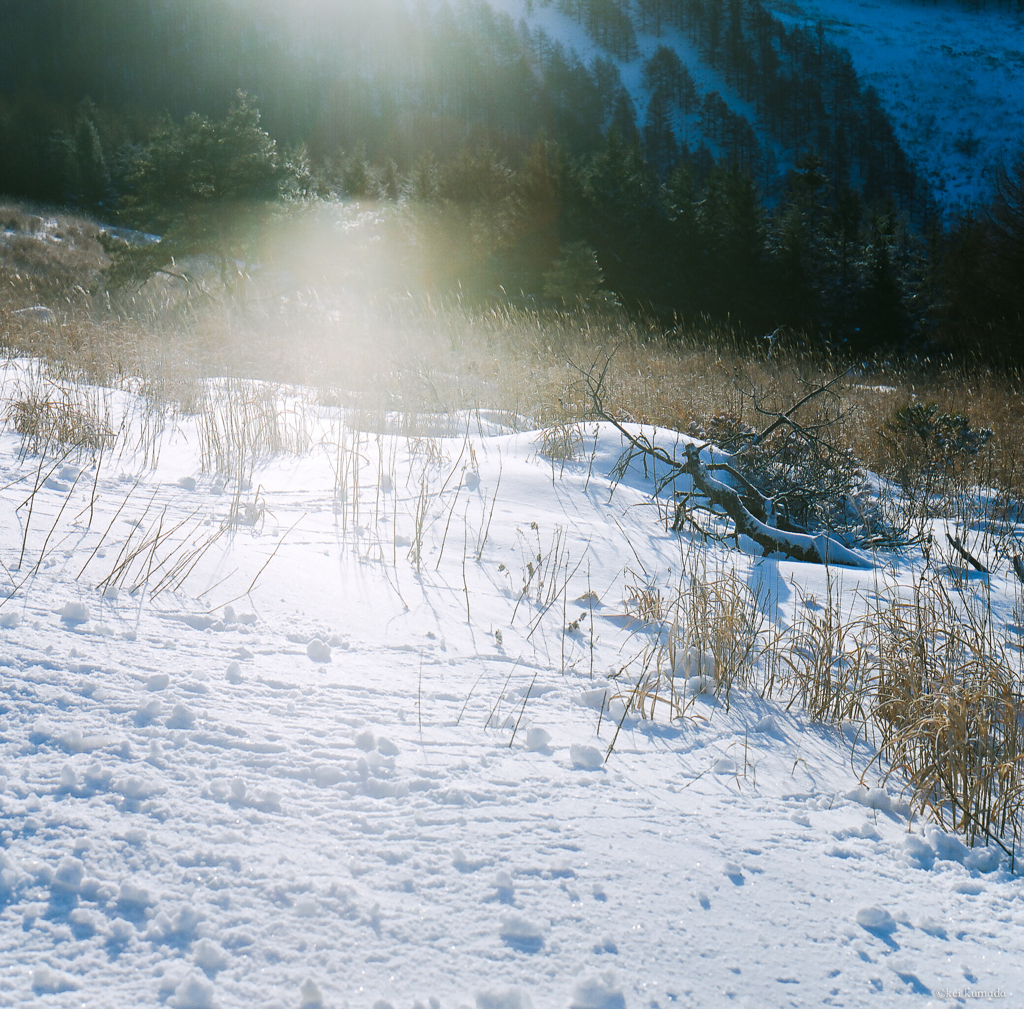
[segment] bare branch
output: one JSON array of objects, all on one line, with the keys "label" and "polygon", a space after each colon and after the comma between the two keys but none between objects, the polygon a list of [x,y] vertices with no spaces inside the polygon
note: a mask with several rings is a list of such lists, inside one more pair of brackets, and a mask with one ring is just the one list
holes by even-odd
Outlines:
[{"label": "bare branch", "polygon": [[[795,560],[867,568],[871,563],[827,532],[817,535],[782,529],[772,523],[774,500],[765,496],[727,461],[713,459],[705,463],[701,457],[703,452],[716,450],[709,442],[686,444],[682,460],[643,435],[631,433],[605,406],[604,387],[611,360],[609,355],[598,375],[596,361],[587,369],[570,362],[583,379],[595,415],[611,424],[629,445],[617,468],[620,480],[634,456],[651,459],[667,468],[670,475],[657,483],[659,491],[676,477],[685,475],[691,478],[695,493],[684,495],[677,505],[677,513],[673,528],[678,530],[684,522],[690,522],[705,536],[707,531],[689,516],[690,503],[697,497],[705,499],[694,507],[712,514],[725,515],[733,524],[736,536],[743,535],[759,545],[766,554],[781,553]],[[792,425],[813,447],[818,437],[802,429],[791,417],[795,412],[838,382],[845,374],[813,390],[752,439],[747,448],[765,440],[783,425]],[[715,472],[725,472],[740,488],[716,478]]]}]

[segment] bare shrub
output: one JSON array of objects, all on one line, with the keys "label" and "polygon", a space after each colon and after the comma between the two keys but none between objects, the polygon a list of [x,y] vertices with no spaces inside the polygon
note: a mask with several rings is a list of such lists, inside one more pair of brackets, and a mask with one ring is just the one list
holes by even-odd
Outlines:
[{"label": "bare shrub", "polygon": [[583,447],[583,438],[579,424],[571,422],[562,422],[542,429],[539,439],[541,454],[553,462],[564,463],[574,461],[579,458]]}]

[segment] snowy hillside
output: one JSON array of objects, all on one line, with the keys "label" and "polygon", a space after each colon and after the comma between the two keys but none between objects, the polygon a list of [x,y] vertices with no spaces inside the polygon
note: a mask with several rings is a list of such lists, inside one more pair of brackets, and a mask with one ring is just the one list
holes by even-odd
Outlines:
[{"label": "snowy hillside", "polygon": [[[874,87],[894,124],[898,138],[942,206],[950,209],[990,193],[993,165],[1018,148],[1024,133],[1024,13],[1000,9],[969,11],[948,0],[937,5],[908,0],[865,3],[848,0],[790,0],[767,5],[784,24],[824,25],[827,40],[849,51],[861,82]],[[640,30],[638,21],[637,40],[639,55],[630,61],[616,60],[642,120],[650,97],[643,85],[642,66],[661,44],[675,48],[702,92],[719,91],[733,111],[746,117],[786,166],[786,152],[768,137],[750,102],[745,102],[723,73],[713,70],[685,33],[667,27],[660,36]],[[545,32],[587,60],[608,54],[595,45],[577,21],[554,8],[520,0],[490,0],[492,6]],[[698,134],[691,123],[691,141]]]},{"label": "snowy hillside", "polygon": [[847,0],[799,0],[790,4],[778,4],[774,10],[784,20],[822,22],[833,41],[849,49],[861,79],[876,88],[895,125],[900,140],[934,190],[940,203],[948,207],[989,195],[993,164],[1012,154],[1024,141],[1024,12],[989,8],[967,12],[957,3],[925,4],[909,0],[875,3],[851,2]]},{"label": "snowy hillside", "polygon": [[[1024,935],[1019,882],[998,848],[973,848],[909,812],[896,778],[880,789],[870,746],[813,723],[796,704],[761,699],[756,658],[738,668],[731,691],[714,696],[716,670],[698,653],[664,651],[685,630],[667,619],[673,593],[697,580],[757,601],[749,619],[784,630],[836,592],[850,613],[890,583],[909,583],[922,561],[879,556],[872,571],[825,569],[716,549],[665,531],[639,466],[615,487],[609,477],[623,444],[613,428],[591,425],[569,446],[483,414],[440,417],[405,434],[316,401],[307,390],[213,382],[195,415],[160,418],[129,393],[62,385],[25,360],[4,364],[0,385],[5,405],[50,399],[108,426],[117,441],[100,455],[25,455],[13,429],[0,434],[0,681],[4,685],[0,726],[0,1006],[262,1009],[476,1006],[482,1009],[946,1004],[946,990],[1024,992]],[[668,664],[672,687],[641,716],[623,706],[637,695],[642,658]],[[993,575],[995,615],[1008,620],[1013,589]]]}]

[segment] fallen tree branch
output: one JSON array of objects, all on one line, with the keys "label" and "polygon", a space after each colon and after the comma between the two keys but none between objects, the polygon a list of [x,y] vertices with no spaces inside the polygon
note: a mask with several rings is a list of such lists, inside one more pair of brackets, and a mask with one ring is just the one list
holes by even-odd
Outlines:
[{"label": "fallen tree branch", "polygon": [[1014,572],[1023,585],[1024,583],[1024,557],[1020,554],[1012,556],[1012,565]]},{"label": "fallen tree branch", "polygon": [[[871,562],[828,533],[812,534],[782,529],[768,521],[773,517],[772,500],[761,494],[752,483],[725,461],[702,461],[701,453],[715,448],[708,442],[685,445],[683,461],[645,436],[632,434],[604,405],[604,385],[611,357],[595,377],[596,363],[588,369],[572,364],[584,380],[595,415],[614,426],[630,446],[617,468],[621,477],[632,458],[637,455],[668,468],[657,482],[659,492],[678,476],[688,476],[697,492],[707,503],[703,510],[726,515],[732,522],[737,536],[744,535],[761,547],[766,555],[778,553],[795,560],[813,563],[834,564],[859,568],[871,568]],[[840,376],[803,397],[794,407],[782,414],[754,440],[761,441],[784,424],[792,424],[792,414],[803,405],[827,390],[844,375]],[[711,474],[724,471],[739,484],[740,490]]]},{"label": "fallen tree branch", "polygon": [[817,535],[784,531],[756,518],[747,508],[736,490],[714,478],[700,459],[701,446],[688,446],[686,450],[686,462],[681,465],[682,472],[691,477],[695,486],[713,505],[717,505],[734,523],[737,534],[745,535],[762,547],[766,554],[780,552],[793,559],[812,563],[835,564],[868,569],[872,565],[861,556],[825,533]]},{"label": "fallen tree branch", "polygon": [[958,538],[953,536],[947,531],[946,536],[948,541],[962,558],[969,563],[980,573],[985,574],[990,574],[989,569],[972,555],[966,548]]}]

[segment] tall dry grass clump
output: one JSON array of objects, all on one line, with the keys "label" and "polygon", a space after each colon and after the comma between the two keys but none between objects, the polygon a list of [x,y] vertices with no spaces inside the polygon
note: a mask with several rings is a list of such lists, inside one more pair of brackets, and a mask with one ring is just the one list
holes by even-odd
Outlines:
[{"label": "tall dry grass clump", "polygon": [[843,601],[830,577],[826,598],[803,597],[788,629],[767,618],[765,599],[734,571],[711,577],[695,568],[686,575],[671,601],[660,600],[657,615],[648,606],[646,632],[655,621],[654,639],[622,673],[612,699],[622,705],[621,725],[626,717],[684,719],[694,717],[694,701],[705,696],[728,711],[739,689],[801,709],[819,723],[841,728],[852,744],[869,743],[882,776],[908,797],[912,807],[965,836],[970,844],[980,841],[1001,845],[1013,861],[1024,835],[1024,675],[1020,651],[1009,646],[984,592],[950,585],[948,571],[928,571],[908,588],[897,583],[877,585],[870,608]]},{"label": "tall dry grass clump", "polygon": [[937,575],[928,574],[915,582],[908,598],[898,598],[868,614],[866,636],[874,650],[869,666],[873,679],[871,714],[880,739],[879,751],[894,770],[904,773],[919,807],[930,810],[940,822],[964,833],[970,843],[979,837],[988,841],[1011,838],[1015,847],[1024,831],[1024,690],[1019,653],[1010,652],[983,600],[966,592],[952,592]]}]

